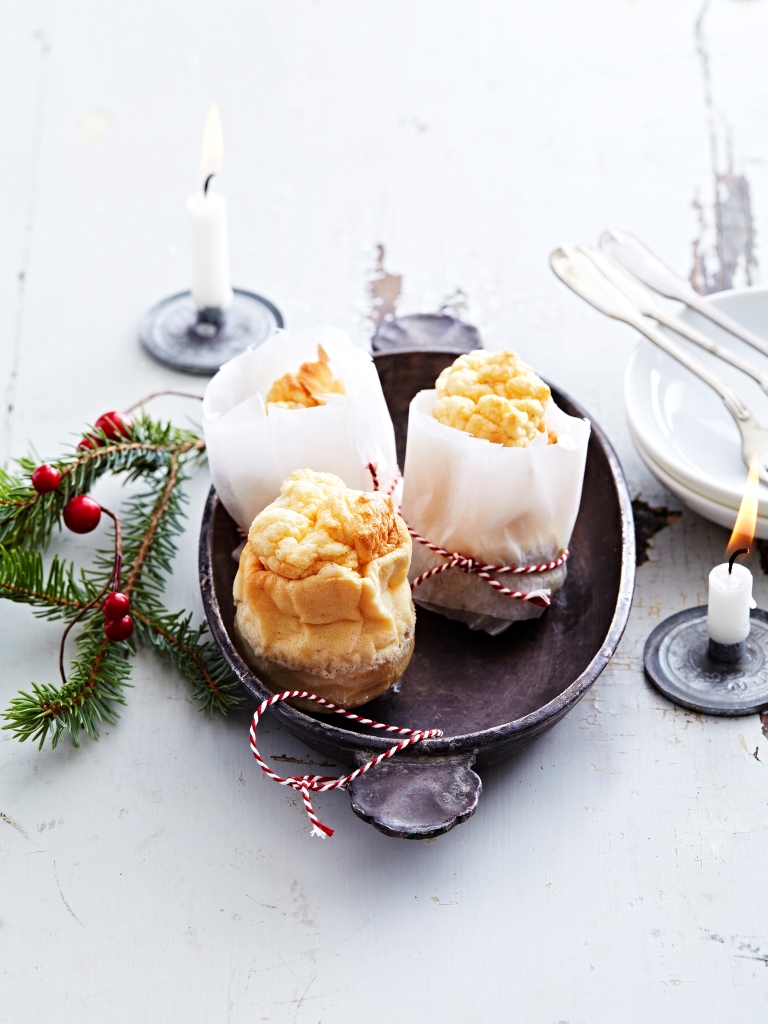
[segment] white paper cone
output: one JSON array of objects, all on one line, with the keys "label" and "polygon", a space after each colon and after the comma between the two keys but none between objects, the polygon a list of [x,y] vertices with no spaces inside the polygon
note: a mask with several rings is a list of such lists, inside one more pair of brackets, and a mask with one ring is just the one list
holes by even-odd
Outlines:
[{"label": "white paper cone", "polygon": [[[304,468],[337,474],[348,487],[368,491],[373,487],[367,464],[375,464],[380,486],[385,490],[398,472],[394,431],[374,363],[367,353],[354,346],[343,330],[320,326],[292,334],[281,330],[256,349],[251,349],[227,362],[207,385],[203,405],[203,426],[213,483],[225,507],[241,527],[247,531],[256,515],[279,495],[282,482],[293,471]],[[265,398],[275,380],[318,358],[318,344],[328,353],[332,375],[344,382],[347,394],[329,394],[327,404],[307,409],[265,409]]]},{"label": "white paper cone", "polygon": [[[402,513],[413,530],[440,547],[493,565],[524,566],[553,562],[568,545],[580,503],[590,426],[587,421],[565,415],[551,400],[546,411],[546,424],[558,435],[558,444],[534,444],[527,448],[508,448],[475,437],[437,421],[432,415],[436,391],[421,391],[410,405]],[[498,632],[512,621],[542,614],[536,605],[500,594],[484,580],[452,568],[420,584],[413,593],[416,602],[490,632]],[[545,574],[503,574],[496,577],[508,588],[525,592],[545,588],[552,592],[564,583],[565,566]],[[446,560],[415,541],[411,578]]]}]

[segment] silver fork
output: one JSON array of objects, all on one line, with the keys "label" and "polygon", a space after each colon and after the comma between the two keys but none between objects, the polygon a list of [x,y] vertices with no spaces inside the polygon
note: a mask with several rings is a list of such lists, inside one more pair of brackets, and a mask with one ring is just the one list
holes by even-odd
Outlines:
[{"label": "silver fork", "polygon": [[695,291],[689,281],[680,275],[666,264],[636,236],[624,229],[609,229],[602,234],[599,241],[600,247],[614,260],[654,290],[665,296],[682,302],[764,354],[768,356],[768,342],[725,314],[713,304],[706,301]]},{"label": "silver fork", "polygon": [[768,484],[768,429],[762,424],[740,396],[727,384],[706,366],[650,323],[607,277],[585,252],[573,246],[562,246],[552,252],[550,259],[553,270],[571,289],[606,315],[629,324],[706,383],[718,394],[737,425],[741,436],[741,454],[746,466],[754,466],[762,483]]},{"label": "silver fork", "polygon": [[768,373],[761,371],[747,360],[725,347],[718,344],[710,338],[664,308],[655,298],[652,292],[641,283],[638,279],[608,258],[602,251],[591,246],[576,246],[577,250],[586,254],[601,271],[636,307],[640,313],[669,328],[754,379],[764,391],[768,394]]}]

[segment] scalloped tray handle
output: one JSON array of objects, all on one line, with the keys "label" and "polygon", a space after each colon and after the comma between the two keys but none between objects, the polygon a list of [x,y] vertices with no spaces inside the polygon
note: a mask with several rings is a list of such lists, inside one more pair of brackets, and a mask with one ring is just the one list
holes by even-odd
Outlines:
[{"label": "scalloped tray handle", "polygon": [[[475,759],[474,753],[441,757],[396,757],[382,763],[359,777],[348,786],[353,812],[389,837],[410,839],[430,839],[445,833],[474,815],[482,789],[482,781],[472,769]],[[358,765],[370,759],[376,753],[360,751],[355,754]]]}]

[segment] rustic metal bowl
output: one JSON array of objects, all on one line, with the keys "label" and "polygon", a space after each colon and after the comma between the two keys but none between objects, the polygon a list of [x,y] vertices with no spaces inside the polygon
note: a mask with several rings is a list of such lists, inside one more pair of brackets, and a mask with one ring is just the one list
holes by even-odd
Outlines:
[{"label": "rustic metal bowl", "polygon": [[[418,608],[415,653],[404,676],[394,688],[365,707],[364,713],[375,720],[416,728],[442,728],[444,737],[422,742],[359,777],[349,788],[353,811],[387,835],[421,840],[444,833],[473,814],[483,785],[474,769],[507,758],[552,727],[584,696],[615,651],[629,616],[635,575],[635,546],[631,503],[619,461],[601,429],[592,421],[582,500],[572,540],[567,580],[542,618],[518,623],[496,638]],[[240,541],[237,529],[212,488],[204,511],[199,548],[202,598],[213,636],[246,688],[258,703],[272,695],[240,657],[234,642],[232,586],[237,566],[231,554]],[[379,353],[374,357],[395,426],[399,460],[403,464],[409,403],[418,390],[431,388],[439,372],[456,358],[452,352],[409,351]],[[345,764],[359,765],[392,745],[391,738],[278,703],[272,710],[288,730],[316,751]],[[587,415],[571,398],[553,388],[556,403],[570,415]]]}]

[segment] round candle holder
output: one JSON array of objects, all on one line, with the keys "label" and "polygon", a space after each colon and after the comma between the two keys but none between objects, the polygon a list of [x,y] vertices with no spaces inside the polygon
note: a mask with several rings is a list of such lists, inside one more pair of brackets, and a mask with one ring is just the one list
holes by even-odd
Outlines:
[{"label": "round candle holder", "polygon": [[768,613],[760,609],[752,609],[750,615],[750,633],[743,645],[710,645],[707,629],[707,606],[700,606],[671,615],[653,631],[646,642],[644,654],[645,672],[658,690],[675,703],[699,712],[725,716],[739,716],[757,713],[768,708]]},{"label": "round candle holder", "polygon": [[209,375],[216,373],[222,364],[252,346],[259,345],[284,323],[281,313],[270,301],[254,293],[240,289],[233,289],[233,302],[226,310],[216,309],[198,310],[189,291],[170,296],[153,307],[145,314],[140,327],[140,341],[145,350],[158,361],[175,369],[194,374]]}]

